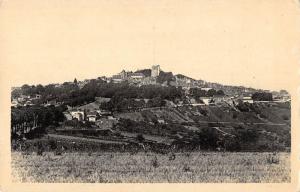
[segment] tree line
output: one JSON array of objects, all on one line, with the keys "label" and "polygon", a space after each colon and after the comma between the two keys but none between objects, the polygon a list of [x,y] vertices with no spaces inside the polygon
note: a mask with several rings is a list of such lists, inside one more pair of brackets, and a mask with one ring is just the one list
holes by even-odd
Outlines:
[{"label": "tree line", "polygon": [[14,90],[12,93],[12,97],[17,97],[23,94],[28,95],[34,96],[36,94],[40,94],[41,96],[40,102],[45,102],[49,100],[54,100],[58,101],[63,102],[68,105],[74,106],[83,104],[95,101],[95,97],[101,97],[114,98],[113,100],[118,100],[126,98],[129,99],[150,99],[159,98],[162,100],[169,100],[173,101],[184,97],[184,93],[181,87],[177,88],[171,86],[165,87],[158,85],[144,85],[139,87],[137,86],[132,86],[127,82],[117,83],[119,84],[111,83],[107,83],[100,79],[93,79],[83,87],[80,89],[77,82],[66,82],[59,86],[51,84],[44,86],[40,85],[34,86],[24,85],[18,90]]}]

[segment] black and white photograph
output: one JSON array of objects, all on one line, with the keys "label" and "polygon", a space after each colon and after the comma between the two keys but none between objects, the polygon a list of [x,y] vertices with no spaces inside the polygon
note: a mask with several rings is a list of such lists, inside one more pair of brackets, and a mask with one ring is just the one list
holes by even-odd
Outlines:
[{"label": "black and white photograph", "polygon": [[1,79],[7,81],[5,87],[9,87],[7,121],[10,127],[6,127],[10,164],[10,176],[12,184],[71,183],[171,183],[221,183],[244,184],[264,183],[291,184],[289,190],[296,191],[293,167],[292,128],[293,109],[295,85],[297,78],[297,60],[300,56],[298,36],[300,30],[299,1],[197,1],[193,0],[131,1],[84,0],[24,1],[1,1],[0,12],[0,44]]}]

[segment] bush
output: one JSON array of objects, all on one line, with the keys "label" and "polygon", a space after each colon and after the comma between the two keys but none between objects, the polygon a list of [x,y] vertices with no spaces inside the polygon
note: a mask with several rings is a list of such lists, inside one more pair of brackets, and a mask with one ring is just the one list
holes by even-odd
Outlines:
[{"label": "bush", "polygon": [[274,154],[269,154],[267,158],[267,163],[270,164],[279,164],[280,161],[278,156],[277,153],[272,153]]},{"label": "bush", "polygon": [[49,145],[51,150],[55,150],[57,147],[57,142],[55,140],[51,139],[50,141],[49,139]]},{"label": "bush", "polygon": [[286,115],[282,115],[282,119],[285,120],[289,120],[289,117]]},{"label": "bush", "polygon": [[37,155],[43,155],[44,149],[45,151],[43,143],[39,141],[37,144]]},{"label": "bush", "polygon": [[237,113],[233,113],[232,116],[233,119],[236,119],[237,117]]},{"label": "bush", "polygon": [[143,135],[142,134],[138,134],[136,138],[137,141],[141,143],[144,141],[145,141],[145,139]]},{"label": "bush", "polygon": [[183,167],[183,171],[186,172],[191,172],[191,169],[186,163]]},{"label": "bush", "polygon": [[159,167],[159,165],[157,157],[155,156],[153,160],[151,161],[151,165],[155,168]]}]

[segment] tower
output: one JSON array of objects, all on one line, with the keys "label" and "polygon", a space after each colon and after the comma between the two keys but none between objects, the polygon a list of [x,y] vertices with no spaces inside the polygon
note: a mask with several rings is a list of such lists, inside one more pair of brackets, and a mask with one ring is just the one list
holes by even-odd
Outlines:
[{"label": "tower", "polygon": [[127,79],[128,75],[126,71],[124,70],[123,70],[118,74],[120,75],[122,79]]},{"label": "tower", "polygon": [[151,77],[155,77],[159,76],[160,70],[160,66],[158,65],[153,65],[151,71]]}]

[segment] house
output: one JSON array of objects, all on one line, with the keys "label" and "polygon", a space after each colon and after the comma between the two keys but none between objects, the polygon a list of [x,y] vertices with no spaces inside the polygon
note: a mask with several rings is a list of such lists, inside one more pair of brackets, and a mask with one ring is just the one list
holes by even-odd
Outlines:
[{"label": "house", "polygon": [[247,102],[248,103],[253,103],[253,101],[252,97],[248,96],[243,96],[242,100],[244,104],[245,103]]},{"label": "house", "polygon": [[30,97],[30,96],[25,95],[21,95],[21,96],[17,98],[18,102],[23,102],[31,98]]},{"label": "house", "polygon": [[212,89],[213,88],[204,87],[206,88],[201,88],[201,90],[203,90],[208,91]]},{"label": "house", "polygon": [[118,122],[115,120],[105,118],[101,118],[97,120],[96,120],[95,124],[101,129],[108,129],[113,128],[113,126]]},{"label": "house", "polygon": [[106,116],[111,115],[111,112],[107,110],[99,109],[101,110],[97,110],[100,115],[102,116]]},{"label": "house", "polygon": [[125,80],[121,78],[123,77],[120,75],[113,75],[112,78],[112,82],[115,83],[119,83]]},{"label": "house", "polygon": [[86,116],[87,116],[87,120],[90,122],[96,122],[97,116],[97,112],[93,111],[94,112],[88,112]]},{"label": "house", "polygon": [[158,121],[157,119],[158,123],[162,124],[166,124],[165,120],[163,119],[158,119]]},{"label": "house", "polygon": [[128,78],[129,72],[127,72],[123,69],[119,74],[123,80],[124,80]]},{"label": "house", "polygon": [[36,94],[35,97],[35,99],[40,99],[41,98],[41,94]]},{"label": "house", "polygon": [[75,109],[73,110],[71,110],[70,113],[73,119],[75,119],[75,118],[79,120],[77,121],[82,121],[86,118],[85,117],[84,111]]},{"label": "house", "polygon": [[145,76],[143,73],[132,73],[131,75],[130,73],[130,78],[136,80],[140,80],[146,77]]},{"label": "house", "polygon": [[67,120],[72,120],[73,119],[72,115],[68,112],[63,112],[64,115]]},{"label": "house", "polygon": [[228,103],[232,103],[231,98],[229,96],[223,95],[215,95],[214,94],[213,99],[216,104],[221,103],[226,103],[224,102]]},{"label": "house", "polygon": [[11,106],[14,107],[16,107],[20,105],[17,99],[13,99],[11,102]]},{"label": "house", "polygon": [[25,106],[30,106],[35,105],[30,101],[26,101],[24,105]]},{"label": "house", "polygon": [[55,99],[51,100],[47,100],[47,102],[43,105],[45,106],[49,106],[54,105],[55,106],[57,104]]},{"label": "house", "polygon": [[141,80],[140,85],[153,85],[157,84],[156,79],[157,78],[150,77],[146,77],[142,79]]},{"label": "house", "polygon": [[200,99],[202,100],[205,105],[213,105],[214,103],[214,101],[212,97],[201,97]]}]

